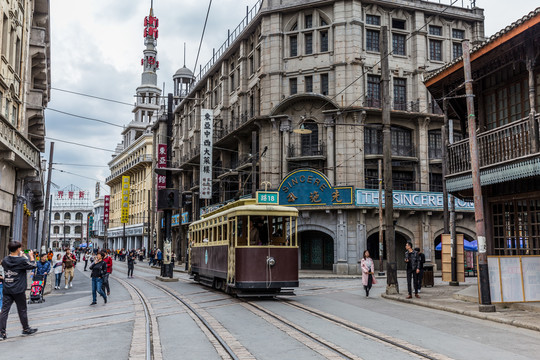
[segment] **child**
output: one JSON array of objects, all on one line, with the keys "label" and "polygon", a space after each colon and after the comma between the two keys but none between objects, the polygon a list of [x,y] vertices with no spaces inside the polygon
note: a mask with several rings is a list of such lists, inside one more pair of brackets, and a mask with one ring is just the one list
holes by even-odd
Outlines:
[{"label": "child", "polygon": [[63,270],[62,267],[62,257],[59,253],[53,267],[55,276],[55,289],[58,290],[60,289],[60,283],[62,275]]}]

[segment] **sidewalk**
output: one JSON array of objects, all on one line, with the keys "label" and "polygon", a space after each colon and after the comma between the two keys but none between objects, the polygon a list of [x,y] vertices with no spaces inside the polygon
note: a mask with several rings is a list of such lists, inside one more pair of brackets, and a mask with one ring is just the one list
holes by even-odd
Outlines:
[{"label": "sidewalk", "polygon": [[[540,331],[540,302],[496,304],[496,313],[485,313],[479,311],[477,277],[465,277],[466,281],[458,286],[449,286],[447,282],[442,282],[440,271],[435,273],[435,286],[422,288],[419,298],[406,299],[407,291],[406,276],[404,271],[398,271],[398,279],[400,294],[388,295],[383,292],[382,297],[387,299],[454,313],[514,326],[536,331]],[[335,274],[330,271],[311,271],[299,270],[299,279],[352,279],[361,278],[361,275],[341,275]],[[185,273],[185,264],[175,265],[174,271]],[[386,277],[378,277],[379,283],[384,286]]]}]

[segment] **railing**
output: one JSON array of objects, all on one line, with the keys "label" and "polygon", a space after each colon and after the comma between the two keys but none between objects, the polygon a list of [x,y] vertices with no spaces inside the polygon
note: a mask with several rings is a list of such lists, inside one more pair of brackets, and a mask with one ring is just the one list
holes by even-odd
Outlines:
[{"label": "railing", "polygon": [[40,164],[40,152],[31,142],[15,129],[4,121],[0,119],[0,143],[12,151],[24,161],[28,164],[28,168],[39,168]]},{"label": "railing", "polygon": [[287,156],[290,158],[304,157],[319,156],[326,156],[326,148],[324,142],[320,142],[319,144],[313,144],[310,146],[303,146],[298,148],[293,144],[289,144],[287,151]]},{"label": "railing", "polygon": [[242,32],[256,16],[262,6],[263,0],[258,0],[257,2],[251,9],[247,8],[245,18],[241,22],[232,32],[229,29],[227,40],[219,47],[217,51],[214,49],[212,58],[205,66],[201,66],[199,73],[195,78],[193,82],[190,86],[190,92],[217,61],[226,51],[230,46],[238,37]]},{"label": "railing", "polygon": [[[492,130],[479,134],[478,133],[479,164],[480,168],[494,165],[518,159],[536,153],[531,144],[530,127],[530,122],[528,117]],[[468,139],[464,139],[449,146],[448,150],[449,168],[449,175],[470,171],[471,169],[469,143]],[[540,116],[537,116],[535,120],[536,125],[540,122]]]}]

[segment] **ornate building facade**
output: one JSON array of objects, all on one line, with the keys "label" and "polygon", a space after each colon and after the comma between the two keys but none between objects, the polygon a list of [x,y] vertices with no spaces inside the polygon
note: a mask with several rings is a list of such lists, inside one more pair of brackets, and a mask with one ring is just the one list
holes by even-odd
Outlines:
[{"label": "ornate building facade", "polygon": [[[183,170],[175,183],[192,202],[185,203],[181,213],[188,212],[190,222],[209,208],[265,188],[279,191],[279,204],[295,206],[300,210],[300,261],[302,269],[330,269],[337,273],[355,274],[364,249],[369,249],[374,260],[379,260],[377,193],[378,183],[378,160],[382,159],[381,35],[386,28],[389,44],[393,184],[403,202],[399,204],[395,198],[394,224],[399,268],[406,266],[400,256],[407,240],[423,248],[429,261],[436,262],[438,254],[435,249],[443,229],[442,211],[441,138],[442,114],[422,83],[424,73],[442,66],[460,55],[461,39],[468,38],[475,42],[483,40],[483,11],[478,8],[451,7],[442,12],[445,7],[428,1],[320,1],[267,1],[258,2],[191,84],[187,97],[181,99],[175,110],[174,164]],[[199,200],[200,118],[202,109],[211,109],[214,118],[212,200]],[[459,232],[470,238],[474,235],[473,212],[464,203],[457,215]],[[183,254],[188,223],[178,225],[178,250]]]},{"label": "ornate building facade", "polygon": [[[153,147],[153,141],[152,126],[157,120],[161,110],[160,101],[161,91],[157,85],[157,72],[159,65],[157,58],[157,33],[158,21],[151,8],[150,13],[144,20],[144,43],[146,47],[143,53],[141,84],[136,90],[136,102],[133,110],[134,118],[126,127],[122,133],[123,141],[117,147],[112,160],[108,163],[111,174],[106,180],[106,184],[110,187],[110,218],[109,227],[107,231],[108,247],[115,249],[123,248],[130,249],[143,247],[148,248],[151,213],[151,203]],[[125,175],[130,177],[128,194],[124,194],[122,179]],[[128,208],[128,217],[122,222],[122,207]]]},{"label": "ornate building facade", "polygon": [[11,239],[21,241],[25,248],[37,248],[40,244],[38,238],[39,212],[44,206],[43,179],[40,153],[45,151],[45,129],[44,112],[50,98],[50,45],[49,0],[24,0],[10,1],[2,0],[0,4],[1,27],[0,44],[1,57],[0,62],[0,257],[6,254],[7,244]]}]

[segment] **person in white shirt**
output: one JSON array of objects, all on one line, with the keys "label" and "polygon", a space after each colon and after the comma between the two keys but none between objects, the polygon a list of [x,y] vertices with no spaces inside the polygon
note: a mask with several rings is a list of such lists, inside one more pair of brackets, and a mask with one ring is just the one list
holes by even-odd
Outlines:
[{"label": "person in white shirt", "polygon": [[60,289],[60,284],[63,271],[63,267],[62,256],[61,254],[58,254],[53,266],[55,277],[55,289],[58,290]]}]

